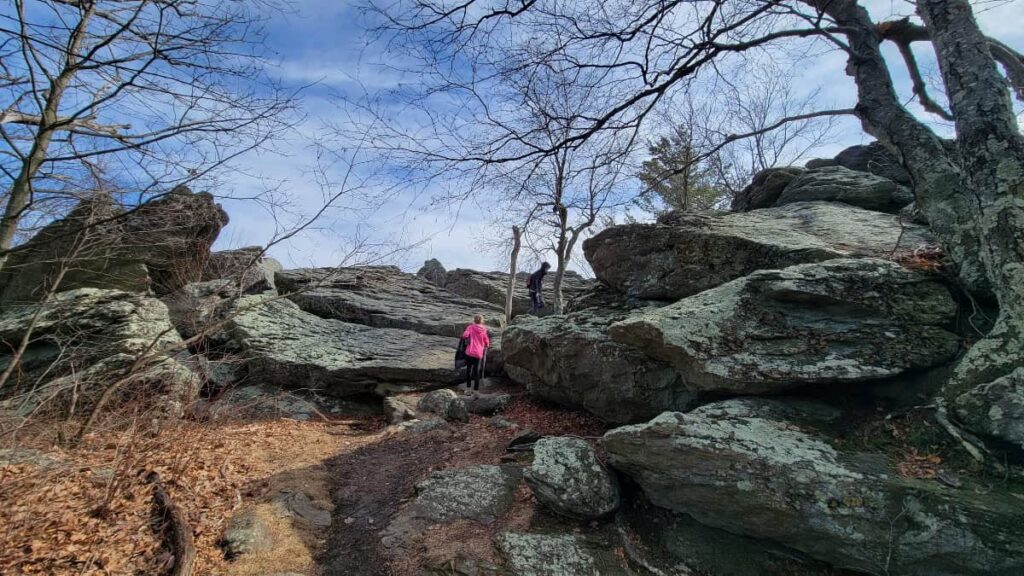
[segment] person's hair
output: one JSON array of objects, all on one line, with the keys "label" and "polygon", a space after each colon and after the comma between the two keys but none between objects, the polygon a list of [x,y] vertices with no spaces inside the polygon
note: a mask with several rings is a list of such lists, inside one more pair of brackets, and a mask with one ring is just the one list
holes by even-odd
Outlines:
[{"label": "person's hair", "polygon": [[542,263],[541,267],[545,269],[547,269],[551,267],[551,265],[547,262],[546,261]]},{"label": "person's hair", "polygon": [[482,324],[484,320],[484,316],[481,314],[476,314],[473,319],[475,324]]}]

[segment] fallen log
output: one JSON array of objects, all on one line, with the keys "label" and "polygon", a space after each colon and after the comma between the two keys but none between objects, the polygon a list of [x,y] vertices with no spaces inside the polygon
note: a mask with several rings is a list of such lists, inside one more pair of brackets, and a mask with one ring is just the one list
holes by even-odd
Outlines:
[{"label": "fallen log", "polygon": [[171,576],[192,576],[197,553],[194,542],[192,530],[179,507],[175,504],[166,490],[158,473],[154,471],[147,474],[146,481],[154,485],[154,505],[160,517],[168,524],[170,535],[170,544],[174,559]]}]

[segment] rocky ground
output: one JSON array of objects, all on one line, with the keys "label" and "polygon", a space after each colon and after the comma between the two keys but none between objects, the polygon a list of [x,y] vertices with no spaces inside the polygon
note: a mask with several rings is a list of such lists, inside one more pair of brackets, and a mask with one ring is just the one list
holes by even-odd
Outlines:
[{"label": "rocky ground", "polygon": [[[566,314],[536,317],[523,313],[527,295],[516,278],[511,324],[501,314],[507,274],[446,269],[432,260],[415,275],[388,266],[285,270],[254,248],[208,253],[224,216],[210,196],[177,191],[162,209],[194,212],[187,239],[146,227],[156,209],[143,211],[124,232],[132,242],[103,244],[102,277],[76,275],[40,304],[35,285],[52,275],[53,243],[88,212],[116,210],[101,201],[45,228],[19,259],[25,275],[0,275],[0,365],[18,368],[0,391],[0,515],[4,574],[145,574],[166,572],[175,557],[163,538],[167,523],[150,518],[156,471],[196,541],[198,573],[279,576],[302,574],[469,576],[858,574],[879,575],[1017,575],[1024,564],[1024,366],[969,390],[950,384],[950,371],[995,316],[989,294],[963,292],[909,198],[905,172],[876,145],[850,148],[835,158],[761,172],[735,199],[731,211],[662,214],[656,221],[609,227],[582,244],[597,281],[568,278]],[[459,330],[477,313],[483,313],[493,341],[483,393],[463,397],[452,358]],[[181,250],[156,250],[162,235]]]}]

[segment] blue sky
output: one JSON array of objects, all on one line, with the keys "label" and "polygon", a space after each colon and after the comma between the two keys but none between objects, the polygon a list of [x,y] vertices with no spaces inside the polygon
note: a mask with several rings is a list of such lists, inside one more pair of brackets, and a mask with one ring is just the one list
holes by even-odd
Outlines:
[{"label": "blue sky", "polygon": [[[292,206],[282,219],[297,218],[322,205],[324,194],[337,189],[336,185],[321,186],[310,169],[315,157],[311,136],[331,122],[345,121],[331,94],[343,93],[352,96],[362,90],[384,90],[396,87],[403,79],[380,66],[379,47],[367,48],[355,3],[347,0],[300,0],[295,3],[295,13],[275,18],[269,25],[269,42],[278,63],[271,72],[291,87],[316,83],[301,94],[306,121],[276,144],[276,152],[251,153],[240,160],[237,171],[230,173],[225,182],[237,197],[273,183]],[[449,268],[503,269],[502,255],[480,249],[481,239],[504,236],[505,231],[488,229],[485,208],[469,205],[453,209],[430,208],[428,198],[407,193],[391,200],[386,209],[373,212],[330,211],[312,229],[272,248],[270,252],[287,266],[334,266],[342,260],[356,235],[369,241],[412,247],[383,259],[414,271],[427,258],[437,257]],[[217,249],[264,243],[274,234],[274,218],[259,204],[238,200],[223,201],[232,221],[221,233]],[[833,51],[805,63],[803,79],[811,86],[819,86],[824,107],[841,107],[853,104],[853,82],[843,73],[845,55]],[[1024,3],[989,3],[978,15],[983,28],[990,34],[1024,51]],[[849,145],[869,141],[855,121],[843,120],[837,128],[833,142],[821,148],[815,156],[829,156]],[[876,20],[909,12],[910,4],[893,0],[868,0],[866,4]],[[909,82],[901,68],[894,66],[901,93],[909,94]],[[338,149],[352,143],[327,142]],[[359,197],[346,200],[347,205],[359,205]],[[335,182],[341,177],[335,172],[328,177]]]}]

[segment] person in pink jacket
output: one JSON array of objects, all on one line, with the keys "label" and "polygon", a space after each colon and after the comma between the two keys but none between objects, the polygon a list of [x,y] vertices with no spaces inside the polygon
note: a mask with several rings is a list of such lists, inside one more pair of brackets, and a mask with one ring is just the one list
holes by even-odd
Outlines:
[{"label": "person in pink jacket", "polygon": [[480,381],[482,377],[482,361],[490,344],[490,339],[486,328],[483,324],[484,316],[478,313],[474,318],[473,323],[467,326],[461,338],[469,340],[466,349],[466,391],[479,390]]}]

